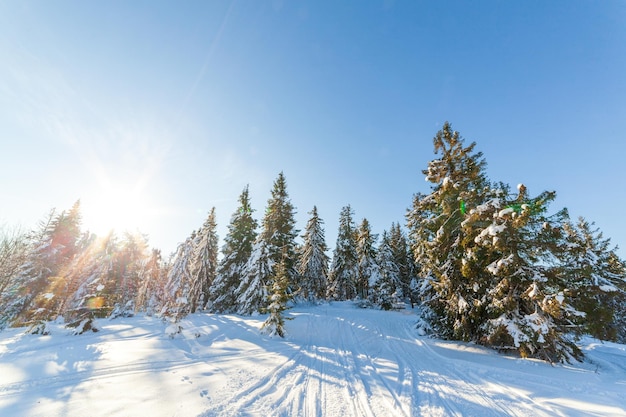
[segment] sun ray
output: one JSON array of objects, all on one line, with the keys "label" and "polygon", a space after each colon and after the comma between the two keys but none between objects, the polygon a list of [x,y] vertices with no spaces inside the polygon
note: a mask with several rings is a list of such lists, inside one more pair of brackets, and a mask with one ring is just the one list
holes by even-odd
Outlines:
[{"label": "sun ray", "polygon": [[129,231],[145,230],[148,226],[150,209],[150,199],[146,196],[142,187],[136,185],[116,184],[109,182],[101,186],[98,191],[84,199],[83,208],[83,221],[85,228],[101,236],[113,230],[120,232]]}]

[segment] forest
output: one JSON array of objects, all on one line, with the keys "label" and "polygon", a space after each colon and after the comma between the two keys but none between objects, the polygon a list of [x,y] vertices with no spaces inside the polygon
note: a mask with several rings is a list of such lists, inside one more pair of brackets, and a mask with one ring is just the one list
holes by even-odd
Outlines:
[{"label": "forest", "polygon": [[284,173],[278,174],[260,222],[256,217],[247,186],[243,189],[220,247],[214,208],[170,257],[151,247],[145,235],[128,232],[101,236],[82,230],[80,200],[68,210],[52,210],[34,230],[0,229],[0,328],[23,327],[32,334],[48,334],[50,322],[63,323],[76,334],[98,330],[98,319],[147,314],[175,323],[187,315],[202,311],[217,314],[268,314],[262,331],[272,335],[284,336],[285,311],[294,304],[352,300],[361,308],[396,309],[415,308],[418,313],[417,332],[451,340],[473,342],[504,352],[558,363],[584,359],[576,341],[582,334],[626,344],[626,264],[595,224],[583,218],[571,220],[566,209],[552,210],[557,193],[547,190],[533,196],[522,183],[514,187],[488,178],[484,156],[446,123],[433,139],[435,157],[422,172],[431,186],[428,194],[416,193],[404,219],[376,234],[366,218],[357,222],[351,205],[340,211],[337,237],[332,254],[327,244],[323,222],[314,206],[302,231],[297,227]]}]

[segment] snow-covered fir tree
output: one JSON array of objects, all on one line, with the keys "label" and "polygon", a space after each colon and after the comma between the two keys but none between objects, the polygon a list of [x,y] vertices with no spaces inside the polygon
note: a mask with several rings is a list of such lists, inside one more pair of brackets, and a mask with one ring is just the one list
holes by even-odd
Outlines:
[{"label": "snow-covered fir tree", "polygon": [[174,321],[178,321],[189,313],[191,308],[191,304],[189,299],[191,284],[193,280],[190,267],[194,247],[195,231],[192,235],[179,245],[173,257],[164,290],[164,305],[161,310],[162,315],[171,317]]},{"label": "snow-covered fir tree", "polygon": [[17,282],[20,288],[18,293],[7,308],[13,316],[14,325],[29,325],[32,333],[41,333],[46,320],[54,319],[58,313],[58,307],[62,301],[62,297],[56,297],[54,293],[63,291],[66,285],[65,276],[72,261],[81,248],[80,240],[85,237],[81,234],[80,225],[81,221],[80,204],[78,200],[69,211],[63,211],[58,214],[52,209],[48,218],[41,223],[39,230],[32,235],[30,246],[25,264],[19,270]]},{"label": "snow-covered fir tree", "polygon": [[370,296],[371,301],[385,310],[389,310],[401,304],[402,285],[400,273],[400,267],[394,255],[393,248],[391,244],[391,240],[387,231],[384,231],[382,236],[381,243],[378,249],[377,256],[377,263],[379,267],[379,276],[373,286]]},{"label": "snow-covered fir tree", "polygon": [[300,288],[298,290],[298,296],[309,301],[324,299],[326,295],[329,262],[329,258],[326,252],[328,249],[325,240],[323,225],[323,220],[319,218],[315,205],[310,213],[311,217],[308,222],[303,237],[303,243],[299,251],[298,270],[301,282]]},{"label": "snow-covered fir tree", "polygon": [[190,285],[190,310],[193,314],[198,307],[204,309],[208,303],[210,298],[210,289],[217,272],[218,244],[219,239],[216,231],[217,225],[216,221],[215,208],[213,207],[204,223],[195,238],[190,267],[192,277],[192,281]]},{"label": "snow-covered fir tree", "polygon": [[295,239],[298,232],[295,228],[295,210],[289,199],[284,175],[282,171],[274,183],[271,195],[262,224],[262,229],[255,243],[249,260],[243,272],[241,284],[236,291],[236,311],[241,314],[249,314],[263,310],[267,305],[267,290],[272,287],[274,272],[273,268],[284,259],[289,284],[287,293],[292,294],[294,289],[299,286],[295,264],[297,249]]},{"label": "snow-covered fir tree", "polygon": [[218,313],[236,312],[237,291],[245,274],[245,268],[251,257],[253,246],[257,236],[258,223],[252,216],[253,210],[251,206],[248,187],[247,185],[239,196],[239,207],[232,216],[228,226],[228,230],[222,250],[222,258],[218,266],[217,275],[211,287],[209,310]]},{"label": "snow-covered fir tree", "polygon": [[18,230],[7,230],[1,229],[0,236],[0,331],[8,326],[14,317],[14,311],[7,307],[11,306],[16,298],[20,288],[20,270],[26,262],[29,249],[29,243],[28,236],[24,233]]},{"label": "snow-covered fir tree", "polygon": [[148,242],[146,237],[138,233],[133,233],[125,232],[123,238],[112,259],[113,269],[106,285],[110,288],[109,293],[109,302],[113,309],[111,313],[111,317],[124,316],[130,316],[134,314],[135,308],[134,302],[143,277],[141,274],[143,261],[149,256]]},{"label": "snow-covered fir tree", "polygon": [[113,311],[115,289],[110,284],[117,282],[111,278],[115,276],[116,264],[113,259],[119,249],[119,241],[111,230],[106,236],[94,239],[87,249],[78,256],[74,265],[67,277],[69,282],[68,297],[62,312],[64,319],[68,326],[77,329],[77,334],[90,327],[94,328],[94,319],[106,317]]},{"label": "snow-covered fir tree", "polygon": [[265,215],[262,221],[262,229],[258,239],[264,240],[271,259],[274,264],[279,264],[284,257],[289,284],[290,292],[292,292],[300,286],[297,272],[295,267],[297,258],[297,248],[296,239],[299,232],[295,227],[295,209],[290,200],[287,192],[285,175],[281,172],[275,181],[271,193],[271,197],[268,201]]},{"label": "snow-covered fir tree", "polygon": [[487,296],[480,300],[485,307],[489,318],[479,329],[479,342],[500,349],[514,349],[524,356],[538,357],[550,361],[568,361],[582,358],[582,353],[568,337],[566,331],[582,313],[575,309],[569,296],[571,291],[559,277],[559,268],[552,266],[559,256],[562,225],[567,221],[567,210],[562,210],[552,215],[547,214],[548,207],[555,197],[555,192],[544,192],[533,198],[529,197],[525,186],[519,184],[516,198],[505,189],[499,198],[490,200],[470,213],[469,223],[485,226],[473,228],[479,232],[474,238],[476,246],[467,258],[468,264],[475,258],[481,257],[490,262],[485,268],[492,278],[479,284],[488,288]]},{"label": "snow-covered fir tree", "polygon": [[413,260],[413,256],[406,236],[399,223],[393,222],[388,233],[388,242],[393,258],[395,265],[397,264],[400,283],[400,287],[397,292],[404,299],[411,303],[412,306],[419,301],[419,294],[415,290],[417,283],[418,270]]},{"label": "snow-covered fir tree", "polygon": [[363,300],[368,299],[371,288],[380,277],[379,269],[376,260],[377,254],[375,244],[378,236],[372,233],[370,224],[368,220],[364,218],[356,231],[356,244],[357,266],[356,289],[357,297]]},{"label": "snow-covered fir tree", "polygon": [[425,174],[433,186],[430,195],[416,195],[408,220],[415,258],[425,278],[420,288],[424,303],[424,317],[435,332],[444,337],[472,341],[499,349],[512,349],[524,356],[538,357],[551,361],[566,361],[581,357],[581,353],[566,334],[583,314],[572,303],[572,285],[563,274],[563,267],[559,263],[562,247],[562,227],[568,220],[566,209],[548,216],[547,210],[556,193],[545,192],[533,198],[529,197],[524,186],[519,184],[517,195],[512,195],[505,184],[491,185],[485,176],[482,155],[473,151],[475,143],[465,148],[459,135],[446,123],[434,139],[435,153],[441,153],[441,158],[430,162]]},{"label": "snow-covered fir tree", "polygon": [[140,285],[136,297],[135,306],[136,312],[143,312],[150,316],[158,312],[158,306],[162,303],[163,297],[163,292],[167,275],[163,263],[160,249],[152,249],[149,257],[142,261],[140,273]]},{"label": "snow-covered fir tree", "polygon": [[59,215],[55,217],[51,225],[52,227],[48,236],[49,240],[49,244],[48,248],[49,252],[47,261],[53,275],[57,276],[63,267],[67,266],[72,259],[80,249],[81,228],[82,216],[80,210],[80,199],[72,207],[69,211],[62,211]]},{"label": "snow-covered fir tree", "polygon": [[412,209],[407,213],[407,221],[415,263],[421,267],[422,282],[418,285],[423,306],[422,311],[425,320],[435,332],[444,337],[471,341],[486,319],[480,299],[484,295],[474,290],[483,288],[484,272],[478,268],[471,270],[464,266],[468,255],[466,245],[468,241],[462,227],[468,207],[475,207],[487,200],[490,189],[484,170],[485,162],[480,152],[474,153],[475,143],[466,146],[458,133],[446,122],[433,139],[435,153],[441,156],[430,162],[423,172],[432,189],[429,195],[417,194],[414,198]]},{"label": "snow-covered fir tree", "polygon": [[338,234],[331,265],[329,272],[327,296],[331,299],[338,300],[348,300],[352,299],[357,295],[356,284],[358,269],[358,263],[356,249],[356,238],[355,225],[353,219],[353,211],[349,205],[342,208],[339,220]]},{"label": "snow-covered fir tree", "polygon": [[258,237],[253,247],[251,255],[242,272],[242,278],[239,286],[235,291],[235,312],[244,315],[249,315],[264,311],[268,304],[268,289],[271,288],[274,271],[274,261],[271,257],[268,242]]},{"label": "snow-covered fir tree", "polygon": [[619,290],[610,298],[609,303],[612,307],[613,313],[613,320],[611,326],[612,328],[616,329],[615,340],[619,343],[626,344],[626,261],[621,259],[614,253],[612,253],[609,258],[609,264],[611,264],[611,270],[617,271],[618,275],[622,277],[617,286]]},{"label": "snow-covered fir tree", "polygon": [[270,336],[279,336],[284,338],[285,334],[284,323],[285,325],[285,318],[283,312],[288,309],[287,304],[290,298],[287,292],[288,282],[288,278],[286,266],[286,260],[285,258],[276,266],[271,289],[268,296],[268,306],[266,312],[270,314],[262,326],[261,332]]},{"label": "snow-covered fir tree", "polygon": [[561,285],[569,290],[569,294],[576,309],[584,313],[579,319],[582,332],[604,340],[615,340],[622,339],[626,333],[624,325],[624,309],[626,298],[626,276],[624,272],[624,266],[615,253],[616,248],[611,248],[609,239],[604,237],[597,227],[580,217],[576,225],[568,222],[563,225],[564,235],[564,241],[560,257],[563,267],[561,273]]}]

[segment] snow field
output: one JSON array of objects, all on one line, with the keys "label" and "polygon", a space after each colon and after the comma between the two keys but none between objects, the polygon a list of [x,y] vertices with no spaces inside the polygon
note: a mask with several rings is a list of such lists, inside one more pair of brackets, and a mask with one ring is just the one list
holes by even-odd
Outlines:
[{"label": "snow field", "polygon": [[0,416],[261,416],[616,416],[626,416],[626,346],[585,339],[583,347],[589,362],[555,366],[539,361],[503,356],[478,346],[418,336],[415,326],[416,316],[410,310],[391,312],[356,308],[350,301],[288,310],[287,338],[270,338],[258,332],[266,316],[246,317],[231,315],[194,314],[181,321],[182,331],[171,338],[166,324],[156,318],[142,317],[99,321],[100,332],[74,336],[60,325],[54,326],[50,336],[24,335],[22,329],[10,329],[0,333]]}]

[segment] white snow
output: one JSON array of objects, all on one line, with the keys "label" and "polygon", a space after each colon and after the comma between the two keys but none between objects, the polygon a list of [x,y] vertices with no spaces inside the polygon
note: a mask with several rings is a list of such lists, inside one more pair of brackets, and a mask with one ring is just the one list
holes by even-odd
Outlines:
[{"label": "white snow", "polygon": [[603,285],[599,286],[599,289],[604,292],[614,292],[619,291],[618,288],[612,285]]},{"label": "white snow", "polygon": [[469,305],[465,299],[461,296],[459,296],[458,305],[458,310],[459,314],[461,314],[468,309]]},{"label": "white snow", "polygon": [[555,297],[555,298],[559,304],[563,304],[563,303],[565,299],[563,292],[559,292]]},{"label": "white snow", "polygon": [[498,275],[501,269],[508,266],[510,264],[514,261],[514,259],[513,254],[511,254],[505,258],[495,261],[488,265],[486,268],[490,273],[494,275]]},{"label": "white snow", "polygon": [[357,309],[350,301],[289,309],[286,339],[261,335],[259,329],[267,316],[249,317],[226,315],[194,314],[180,322],[181,332],[159,319],[139,316],[97,322],[98,332],[74,336],[59,324],[50,324],[50,336],[25,335],[23,329],[8,329],[0,334],[0,416],[10,416],[247,416],[580,416],[597,415],[626,416],[626,346],[584,338],[581,344],[589,362],[554,366],[544,362],[501,355],[473,344],[443,341],[418,335],[416,311],[408,309],[388,312],[369,309]]},{"label": "white snow", "polygon": [[512,213],[514,213],[514,209],[510,207],[503,209],[499,211],[498,216],[499,217],[504,217]]},{"label": "white snow", "polygon": [[539,292],[539,289],[536,282],[533,282],[529,288],[528,296],[531,300],[532,299],[538,296]]},{"label": "white snow", "polygon": [[474,238],[475,243],[480,244],[483,239],[487,236],[497,237],[498,234],[503,232],[507,227],[505,223],[500,225],[493,223],[489,225],[489,226],[482,230],[480,234]]}]

